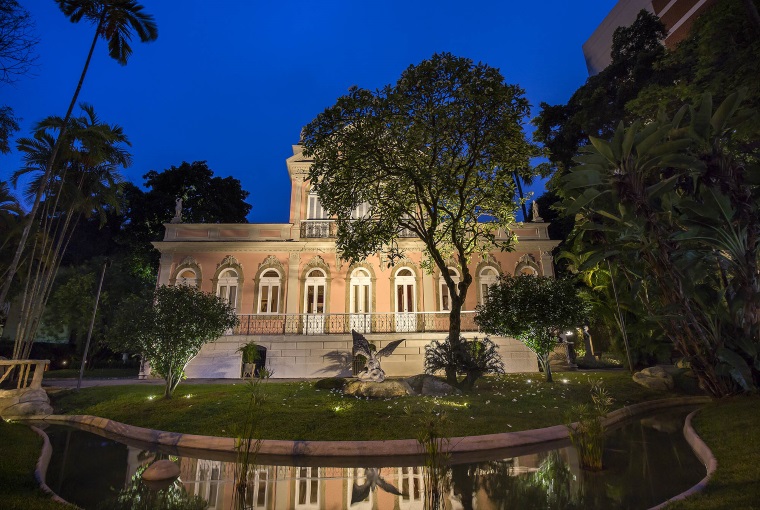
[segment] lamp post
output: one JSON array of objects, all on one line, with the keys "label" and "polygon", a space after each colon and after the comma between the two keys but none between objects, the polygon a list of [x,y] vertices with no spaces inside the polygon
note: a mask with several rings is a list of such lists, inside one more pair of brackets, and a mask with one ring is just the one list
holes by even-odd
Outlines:
[{"label": "lamp post", "polygon": [[81,363],[80,371],[76,389],[79,390],[81,386],[89,348],[100,296],[106,269],[111,263],[110,259],[107,258],[104,262],[101,274],[92,315]]}]

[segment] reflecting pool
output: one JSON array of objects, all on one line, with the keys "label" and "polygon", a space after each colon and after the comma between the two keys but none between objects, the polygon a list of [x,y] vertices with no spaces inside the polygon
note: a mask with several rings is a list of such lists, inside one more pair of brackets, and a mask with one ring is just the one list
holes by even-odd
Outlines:
[{"label": "reflecting pool", "polygon": [[[84,430],[61,426],[48,426],[46,430],[53,446],[53,454],[47,474],[47,484],[63,498],[85,509],[159,508],[176,509],[312,509],[401,510],[426,508],[426,469],[424,457],[331,459],[327,458],[276,458],[260,455],[250,470],[243,490],[236,490],[235,476],[237,464],[234,456],[200,451],[183,451],[109,438]],[[518,450],[505,450],[451,457],[449,465],[439,477],[440,508],[453,509],[609,509],[645,509],[662,502],[696,484],[706,473],[683,437],[683,420],[691,409],[678,409],[636,419],[609,432],[604,456],[605,470],[596,474],[581,471],[575,450],[566,441]],[[180,463],[180,479],[169,486],[148,486],[139,478],[145,467],[158,458],[170,458]]]}]

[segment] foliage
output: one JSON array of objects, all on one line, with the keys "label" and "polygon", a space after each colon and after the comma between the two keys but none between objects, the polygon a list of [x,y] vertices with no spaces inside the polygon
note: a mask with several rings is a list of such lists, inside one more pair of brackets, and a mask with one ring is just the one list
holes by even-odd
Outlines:
[{"label": "foliage", "polygon": [[135,473],[124,488],[119,491],[115,498],[103,502],[97,507],[102,510],[203,510],[208,508],[208,503],[200,496],[188,493],[181,480],[175,480],[166,487],[156,491],[143,481],[142,474],[148,466],[139,466]]},{"label": "foliage", "polygon": [[238,348],[236,352],[238,352],[242,354],[243,363],[247,363],[251,364],[256,363],[259,359],[259,354],[258,347],[255,341],[250,341]]},{"label": "foliage", "polygon": [[131,351],[142,354],[150,364],[151,370],[166,380],[164,397],[171,398],[174,391],[183,378],[186,366],[198,353],[203,345],[217,338],[238,323],[235,310],[219,297],[188,286],[159,286],[152,295],[143,297],[132,296],[121,303],[120,312],[116,319],[109,342],[114,349]]},{"label": "foliage", "polygon": [[555,346],[560,333],[568,329],[578,327],[587,317],[589,309],[586,303],[581,299],[572,280],[541,276],[521,275],[516,277],[502,276],[497,284],[490,288],[483,307],[479,305],[476,320],[481,330],[489,334],[517,338],[535,353],[545,373],[547,382],[552,382],[552,377],[549,357]]},{"label": "foliage", "polygon": [[609,411],[613,400],[607,391],[602,380],[591,381],[591,405],[585,403],[572,406],[566,416],[567,426],[570,432],[570,438],[578,453],[582,469],[597,471],[603,468],[603,455],[605,439],[605,429],[603,421]]},{"label": "foliage", "polygon": [[[70,138],[67,133],[71,125],[71,118],[79,96],[97,41],[102,38],[108,42],[109,56],[124,66],[132,52],[130,44],[133,33],[143,42],[154,41],[158,36],[157,28],[152,16],[143,12],[143,7],[134,0],[56,0],[60,9],[72,22],[76,23],[84,19],[96,25],[93,39],[81,74],[65,115],[62,120],[56,117],[53,127],[58,129],[58,137],[48,134],[43,139],[36,141],[43,147],[32,147],[38,152],[47,152],[47,160],[35,160],[35,168],[43,171],[35,186],[32,209],[27,216],[13,257],[7,269],[0,292],[0,303],[6,302],[12,285],[15,281],[21,258],[30,243],[29,236],[37,221],[46,221],[38,218],[39,208],[46,193],[48,185],[55,181],[55,175],[60,165],[59,151],[66,150]],[[39,312],[33,309],[28,312],[22,309],[22,322],[38,322]],[[22,338],[26,333],[21,334],[17,333],[17,338]],[[24,355],[23,351],[14,355]],[[31,330],[37,330],[34,325]]]},{"label": "foliage", "polygon": [[[35,24],[28,11],[15,0],[3,0],[0,4],[0,84],[8,84],[13,83],[21,76],[28,74],[36,59],[35,48],[38,41],[35,32]],[[18,120],[9,106],[0,105],[0,155],[10,152],[10,139],[12,134],[19,129]]]},{"label": "foliage", "polygon": [[122,243],[141,246],[138,255],[154,267],[158,266],[158,254],[149,243],[162,239],[164,231],[163,224],[168,222],[174,216],[175,200],[180,197],[183,201],[182,221],[193,223],[247,223],[246,217],[252,207],[244,201],[250,193],[243,191],[239,180],[233,177],[217,177],[204,161],[197,161],[192,163],[182,162],[178,167],[172,166],[160,172],[152,170],[143,175],[145,191],[134,185],[128,185],[125,190],[125,199],[127,203],[125,215],[129,220],[124,226]]},{"label": "foliage", "polygon": [[[528,168],[528,160],[536,151],[525,137],[520,123],[530,110],[519,86],[506,84],[498,69],[444,52],[406,69],[396,84],[374,91],[354,87],[305,127],[303,139],[304,154],[314,158],[308,178],[325,209],[337,222],[337,246],[341,256],[350,261],[358,261],[377,253],[383,254],[392,264],[403,257],[403,238],[412,237],[420,240],[427,255],[426,269],[438,268],[452,295],[449,336],[456,343],[460,337],[461,308],[473,278],[467,265],[473,256],[496,247],[511,250],[515,237],[504,233],[515,216],[513,170]],[[460,272],[460,282],[456,285],[447,268],[453,265]],[[358,218],[356,208],[368,205],[368,213]],[[446,378],[455,383],[456,375],[449,369]]]},{"label": "foliage", "polygon": [[235,442],[236,458],[234,477],[235,492],[233,498],[240,508],[245,508],[246,494],[254,489],[255,480],[251,478],[252,470],[255,469],[256,461],[261,445],[261,423],[264,417],[262,411],[263,406],[266,401],[267,397],[262,386],[262,381],[270,375],[267,371],[264,376],[247,382],[246,387],[248,394],[248,406],[243,419],[237,422],[238,429]]},{"label": "foliage", "polygon": [[562,173],[572,166],[572,159],[577,153],[579,148],[587,144],[589,136],[604,137],[614,131],[616,124],[625,117],[625,105],[637,96],[640,90],[658,78],[652,69],[663,57],[666,51],[660,42],[667,33],[663,25],[655,15],[643,9],[630,27],[618,27],[614,33],[611,53],[612,61],[609,66],[597,74],[588,78],[585,84],[576,91],[566,105],[551,105],[541,102],[541,113],[532,121],[536,128],[534,139],[542,143],[549,153],[550,163]]},{"label": "foliage", "polygon": [[587,269],[605,259],[613,261],[629,281],[633,294],[672,341],[676,349],[687,358],[704,388],[717,397],[743,390],[753,390],[760,381],[760,325],[758,259],[760,255],[760,171],[745,155],[730,150],[732,138],[754,113],[740,110],[742,93],[734,93],[713,111],[711,96],[706,94],[698,108],[684,107],[671,119],[664,117],[647,125],[637,122],[627,128],[621,123],[611,142],[591,138],[593,145],[564,179],[566,214],[576,215],[577,237],[581,249],[590,255],[582,268]]},{"label": "foliage", "polygon": [[422,408],[421,414],[415,414],[407,405],[405,412],[410,420],[416,423],[414,428],[417,432],[417,440],[425,457],[424,486],[425,497],[424,504],[424,510],[436,510],[443,508],[444,496],[450,485],[448,478],[448,462],[450,458],[451,422],[447,412],[439,407],[427,405]]},{"label": "foliage", "polygon": [[34,65],[36,60],[35,49],[38,41],[35,31],[35,24],[28,11],[15,0],[4,0],[0,5],[0,83],[13,83],[21,76],[29,73],[30,68]]},{"label": "foliage", "polygon": [[[64,120],[58,117],[49,117],[36,125],[33,138],[18,138],[17,147],[23,158],[24,166],[13,174],[11,182],[15,185],[22,176],[32,176],[25,191],[27,197],[44,197],[38,220],[34,227],[33,243],[26,250],[27,273],[20,301],[20,320],[15,335],[14,358],[24,359],[28,357],[63,256],[78,224],[85,217],[105,218],[105,207],[117,207],[116,196],[121,178],[118,168],[130,165],[131,157],[124,146],[130,145],[120,126],[104,124],[90,105],[82,105],[83,115],[70,120],[62,143],[56,134],[64,130]],[[61,146],[54,170],[46,181],[48,161],[58,142]]]},{"label": "foliage", "polygon": [[441,342],[434,340],[425,347],[425,372],[431,374],[441,371],[454,370],[458,374],[465,374],[464,379],[459,383],[460,387],[469,390],[473,389],[475,382],[485,374],[504,374],[504,366],[497,351],[498,347],[488,338],[468,340],[461,336],[459,342],[452,344],[448,338]]}]

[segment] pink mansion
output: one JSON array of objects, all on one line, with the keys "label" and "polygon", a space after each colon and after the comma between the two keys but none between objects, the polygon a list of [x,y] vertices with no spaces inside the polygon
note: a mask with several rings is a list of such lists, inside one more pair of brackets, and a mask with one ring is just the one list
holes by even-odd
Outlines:
[{"label": "pink mansion", "polygon": [[[337,256],[334,238],[335,227],[306,181],[310,163],[296,144],[287,166],[292,185],[289,223],[257,224],[188,224],[177,222],[166,224],[164,240],[153,244],[161,253],[158,283],[194,285],[221,296],[237,308],[240,325],[203,349],[187,368],[187,377],[237,378],[241,376],[241,355],[236,349],[251,340],[266,349],[266,363],[276,378],[351,375],[351,328],[363,333],[380,348],[398,338],[406,339],[382,365],[389,375],[413,375],[423,371],[424,349],[431,340],[444,338],[448,329],[449,292],[438,271],[428,274],[421,268],[423,244],[412,236],[399,242],[406,255],[391,268],[382,256],[373,256],[361,263],[349,265]],[[493,252],[472,260],[470,269],[474,277],[462,314],[462,331],[467,338],[478,334],[473,312],[499,274],[527,273],[553,275],[552,250],[558,242],[549,240],[546,222],[516,224],[512,230],[518,237],[517,252]],[[493,337],[508,371],[537,371],[536,357],[518,341]],[[455,280],[459,272],[452,267],[448,270]]]}]

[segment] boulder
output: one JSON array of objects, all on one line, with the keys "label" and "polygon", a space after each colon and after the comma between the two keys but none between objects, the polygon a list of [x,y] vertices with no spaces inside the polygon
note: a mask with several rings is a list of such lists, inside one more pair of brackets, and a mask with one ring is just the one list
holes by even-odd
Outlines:
[{"label": "boulder", "polygon": [[656,366],[643,369],[642,371],[638,372],[633,375],[633,380],[637,383],[645,387],[658,391],[666,391],[671,390],[674,386],[673,377],[662,367]]},{"label": "boulder", "polygon": [[154,462],[143,472],[142,476],[143,480],[150,481],[173,480],[180,476],[180,468],[176,463],[166,459],[162,459]]},{"label": "boulder", "polygon": [[352,396],[374,398],[391,398],[415,394],[407,382],[396,380],[386,380],[382,382],[362,381],[351,381],[347,383],[343,391],[345,395]]},{"label": "boulder", "polygon": [[44,389],[38,388],[26,388],[22,389],[4,390],[0,391],[0,416],[7,419],[12,418],[21,418],[44,415],[43,416],[52,414],[53,410],[50,405],[48,396]]},{"label": "boulder", "polygon": [[416,394],[430,396],[442,396],[461,393],[461,391],[447,383],[434,376],[426,374],[421,374],[405,379],[405,380]]},{"label": "boulder", "polygon": [[12,418],[24,418],[42,416],[53,414],[53,409],[48,402],[26,402],[13,405],[2,410],[2,417],[7,419]]}]

